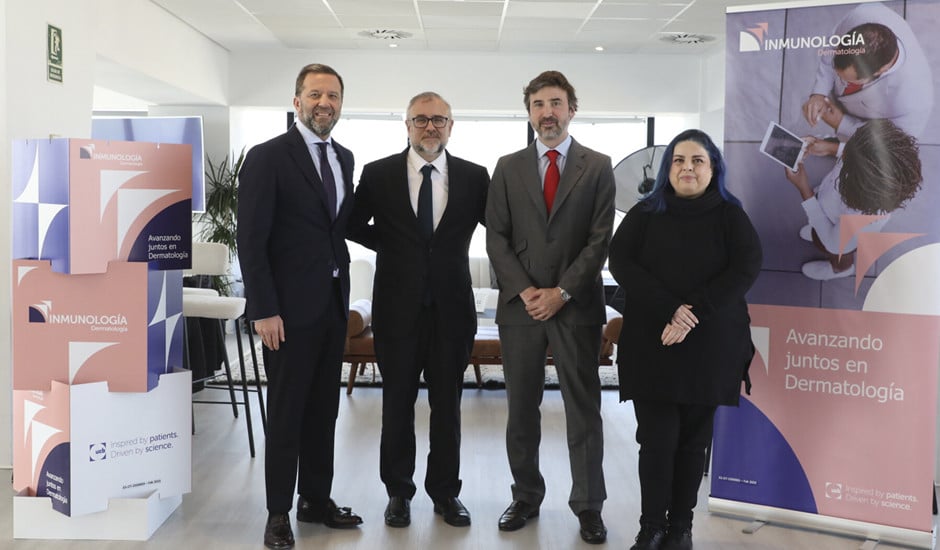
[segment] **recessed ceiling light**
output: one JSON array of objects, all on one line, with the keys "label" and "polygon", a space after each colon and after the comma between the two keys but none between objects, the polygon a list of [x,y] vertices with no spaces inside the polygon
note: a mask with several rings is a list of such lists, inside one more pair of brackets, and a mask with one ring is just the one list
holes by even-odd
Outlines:
[{"label": "recessed ceiling light", "polygon": [[600,45],[594,47],[595,51],[601,52],[604,51],[604,47]]},{"label": "recessed ceiling light", "polygon": [[398,44],[396,43],[390,43],[389,46],[391,48],[397,48],[398,46]]}]

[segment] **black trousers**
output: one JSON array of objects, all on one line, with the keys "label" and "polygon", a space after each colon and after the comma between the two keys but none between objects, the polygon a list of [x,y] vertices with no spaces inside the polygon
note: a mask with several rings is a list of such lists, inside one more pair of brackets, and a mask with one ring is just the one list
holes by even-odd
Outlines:
[{"label": "black trousers", "polygon": [[341,370],[346,328],[346,314],[340,286],[338,282],[333,284],[331,304],[323,316],[307,326],[285,326],[285,340],[278,351],[262,350],[267,378],[267,429],[265,449],[265,471],[267,508],[270,513],[286,513],[292,508],[295,485],[298,493],[319,507],[329,503],[334,470],[334,436],[339,402]]},{"label": "black trousers", "polygon": [[704,473],[706,449],[712,437],[716,406],[688,405],[666,402],[634,400],[634,406],[637,423],[636,441],[640,444],[639,457],[639,475],[641,490],[641,524],[665,528],[691,528],[694,508],[697,502],[698,490]]},{"label": "black trousers", "polygon": [[435,501],[458,496],[462,485],[459,475],[460,462],[461,416],[460,407],[464,375],[472,345],[472,336],[460,338],[440,330],[436,307],[432,304],[425,307],[419,316],[414,330],[408,337],[383,337],[381,330],[375,334],[376,355],[383,382],[382,426],[380,448],[380,475],[389,496],[412,498],[417,491],[413,479],[416,457],[415,406],[422,372],[427,385],[430,409],[429,430],[429,451],[424,486],[429,496]]}]

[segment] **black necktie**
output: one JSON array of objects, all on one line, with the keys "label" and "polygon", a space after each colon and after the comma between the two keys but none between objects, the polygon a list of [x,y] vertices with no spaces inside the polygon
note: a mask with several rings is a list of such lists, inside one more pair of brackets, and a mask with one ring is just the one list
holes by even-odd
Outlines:
[{"label": "black necktie", "polygon": [[431,173],[434,167],[429,164],[422,167],[421,170],[423,177],[418,197],[417,218],[418,222],[419,232],[426,241],[430,241],[433,234],[433,207],[432,194]]},{"label": "black necktie", "polygon": [[335,219],[337,203],[335,178],[329,161],[327,155],[327,142],[317,142],[319,148],[320,170],[320,176],[323,183],[327,198],[327,206],[329,210],[331,219]]}]

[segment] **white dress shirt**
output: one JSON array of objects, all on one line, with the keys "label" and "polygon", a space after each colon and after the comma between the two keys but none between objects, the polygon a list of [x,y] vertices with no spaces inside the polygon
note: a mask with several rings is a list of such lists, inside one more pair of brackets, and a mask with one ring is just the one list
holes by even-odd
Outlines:
[{"label": "white dress shirt", "polygon": [[434,168],[431,172],[433,225],[436,230],[446,207],[449,189],[447,170],[446,154],[442,152],[434,161],[427,163],[413,148],[409,148],[408,159],[408,184],[411,203],[416,216],[418,205],[418,197],[423,178],[421,170],[423,166],[429,164]]}]

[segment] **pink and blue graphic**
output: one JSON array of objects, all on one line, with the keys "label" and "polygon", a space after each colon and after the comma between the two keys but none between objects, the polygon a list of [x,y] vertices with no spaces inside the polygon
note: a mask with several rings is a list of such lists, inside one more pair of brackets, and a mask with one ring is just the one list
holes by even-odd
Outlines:
[{"label": "pink and blue graphic", "polygon": [[113,262],[106,274],[68,275],[53,272],[48,261],[14,260],[13,265],[13,388],[19,390],[47,390],[52,381],[70,384],[106,381],[111,391],[130,392],[147,391],[156,386],[159,376],[182,366],[182,272],[177,270],[164,271],[148,270],[145,263]]},{"label": "pink and blue graphic", "polygon": [[55,270],[64,273],[103,273],[111,260],[149,262],[153,269],[185,269],[191,267],[191,215],[192,211],[191,150],[189,145],[83,140],[54,139],[50,140],[15,140],[13,151],[13,258],[51,260]]}]

